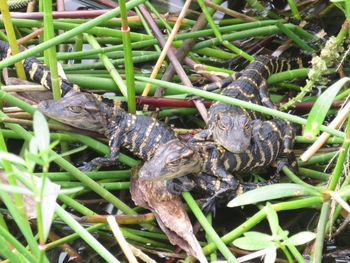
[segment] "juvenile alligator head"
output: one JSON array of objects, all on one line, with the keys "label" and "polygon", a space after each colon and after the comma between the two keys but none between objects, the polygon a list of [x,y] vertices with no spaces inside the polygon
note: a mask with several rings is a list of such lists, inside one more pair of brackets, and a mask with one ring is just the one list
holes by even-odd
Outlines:
[{"label": "juvenile alligator head", "polygon": [[157,181],[158,180],[168,180],[173,178],[177,178],[183,176],[193,173],[197,173],[201,171],[203,162],[199,153],[190,145],[176,139],[167,142],[159,147],[153,157],[149,161],[145,162],[139,172],[139,176],[141,180]]},{"label": "juvenile alligator head", "polygon": [[215,126],[211,127],[214,141],[221,145],[229,151],[233,153],[240,153],[245,151],[250,146],[251,142],[252,133],[251,122],[250,117],[245,115],[239,114],[232,114],[229,110],[224,112],[219,112],[216,116]]},{"label": "juvenile alligator head", "polygon": [[103,102],[99,97],[89,93],[75,91],[71,90],[73,91],[68,92],[64,97],[58,100],[51,100],[43,101],[38,104],[38,109],[47,116],[51,118],[59,121],[65,124],[78,128],[101,133],[104,133],[107,127],[107,118],[106,114],[108,111],[108,105]]}]

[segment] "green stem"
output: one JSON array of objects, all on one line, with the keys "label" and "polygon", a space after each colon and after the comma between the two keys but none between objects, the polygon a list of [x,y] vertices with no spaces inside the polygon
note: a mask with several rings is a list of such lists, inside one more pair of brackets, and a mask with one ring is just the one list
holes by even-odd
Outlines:
[{"label": "green stem", "polygon": [[323,248],[325,233],[325,231],[327,223],[329,217],[330,201],[328,201],[322,204],[321,212],[318,224],[317,229],[314,254],[312,256],[312,262],[315,263],[320,263],[322,262]]},{"label": "green stem", "polygon": [[119,261],[103,246],[85,229],[77,222],[63,209],[58,205],[56,205],[55,211],[58,216],[69,226],[88,244],[107,262],[115,263],[119,263]]},{"label": "green stem", "polygon": [[131,113],[136,113],[136,104],[135,91],[134,70],[132,53],[130,33],[130,29],[128,25],[127,12],[125,2],[125,0],[119,0],[119,5],[121,9],[122,29],[122,37],[124,49],[125,57],[125,71],[126,77],[127,93],[128,111]]},{"label": "green stem", "polygon": [[206,232],[209,237],[211,238],[225,258],[226,258],[228,262],[238,262],[234,255],[231,252],[222,241],[211,225],[207,220],[202,212],[189,192],[183,192],[182,194],[183,198],[184,198],[199,222],[202,226]]},{"label": "green stem", "polygon": [[[10,57],[0,62],[0,69],[2,69],[26,58],[34,54],[36,54],[51,47],[62,43],[65,41],[75,37],[75,36],[80,34],[91,28],[112,18],[120,14],[120,8],[116,8],[83,24],[76,27],[71,30],[64,33],[56,37],[31,48],[20,53]],[[147,0],[134,0],[130,1],[126,4],[128,10],[142,3]]]},{"label": "green stem", "polygon": [[[48,49],[46,53],[47,55],[47,61],[48,59],[50,69],[52,86],[53,95],[54,99],[58,99],[62,96],[61,95],[59,84],[59,80],[57,64],[56,51],[56,46],[53,46]],[[45,0],[44,2],[43,0],[44,18],[44,29],[45,39],[53,39],[54,37],[53,17],[52,16],[52,0]]]}]

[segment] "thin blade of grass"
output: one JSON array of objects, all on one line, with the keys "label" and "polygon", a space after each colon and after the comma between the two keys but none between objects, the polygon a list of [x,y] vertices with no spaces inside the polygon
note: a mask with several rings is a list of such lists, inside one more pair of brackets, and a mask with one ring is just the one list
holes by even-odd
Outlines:
[{"label": "thin blade of grass", "polygon": [[285,183],[287,184],[270,185],[259,188],[245,193],[239,196],[232,200],[228,203],[228,207],[233,207],[246,205],[280,198],[289,197],[295,197],[307,195],[316,196],[320,195],[319,191],[310,187],[300,186],[302,185],[295,184]]},{"label": "thin blade of grass", "polygon": [[314,105],[309,114],[303,135],[305,138],[312,139],[320,132],[320,128],[326,116],[326,115],[330,108],[332,103],[339,91],[345,84],[349,82],[350,78],[346,77],[339,80],[328,88],[317,100]]}]

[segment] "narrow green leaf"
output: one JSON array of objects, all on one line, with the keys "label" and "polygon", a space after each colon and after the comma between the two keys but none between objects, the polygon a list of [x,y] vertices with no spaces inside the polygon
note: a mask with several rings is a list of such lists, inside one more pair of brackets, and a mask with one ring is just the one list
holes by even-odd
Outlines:
[{"label": "narrow green leaf", "polygon": [[291,197],[295,197],[308,195],[315,196],[319,196],[321,193],[315,188],[289,183],[284,184],[272,185],[265,186],[245,193],[239,196],[232,200],[228,203],[228,207],[234,207],[239,206],[256,203],[280,198]]},{"label": "narrow green leaf", "polygon": [[71,194],[76,193],[80,191],[84,190],[84,187],[73,187],[69,188],[61,189],[59,193],[62,194],[68,195]]},{"label": "narrow green leaf", "polygon": [[0,151],[0,161],[5,160],[6,160],[12,163],[20,164],[25,166],[26,164],[26,163],[22,158],[11,153]]},{"label": "narrow green leaf", "polygon": [[262,239],[269,240],[271,241],[272,239],[271,235],[270,235],[263,233],[254,231],[250,231],[245,233],[244,232],[244,236],[250,238],[258,238]]},{"label": "narrow green leaf", "polygon": [[350,194],[350,185],[348,185],[343,187],[339,190],[338,191],[338,195],[340,195],[342,197],[346,196]]},{"label": "narrow green leaf", "polygon": [[241,249],[253,251],[264,249],[273,245],[273,241],[271,241],[271,236],[262,233],[256,232],[247,232],[244,237],[239,238],[233,241],[233,245]]},{"label": "narrow green leaf", "polygon": [[312,232],[305,231],[296,234],[292,236],[282,243],[287,246],[288,245],[292,245],[296,246],[308,243],[309,242],[314,239],[315,239],[316,235],[316,234]]},{"label": "narrow green leaf", "polygon": [[48,148],[50,144],[50,137],[48,125],[46,120],[44,116],[41,112],[37,111],[35,111],[33,118],[33,125],[34,135],[36,139],[34,140],[37,142],[39,150],[44,150]]},{"label": "narrow green leaf", "polygon": [[52,222],[56,206],[56,200],[60,191],[60,186],[50,181],[49,178],[42,177],[42,178],[35,177],[36,180],[39,184],[39,189],[44,188],[43,194],[40,205],[41,205],[41,211],[43,211],[42,215],[43,229],[45,240],[47,239]]},{"label": "narrow green leaf", "polygon": [[310,112],[304,129],[303,136],[308,139],[313,139],[320,131],[321,126],[325,118],[327,113],[329,110],[334,99],[338,93],[341,88],[348,82],[349,82],[350,78],[346,77],[339,80],[324,91],[319,97],[313,106]]},{"label": "narrow green leaf", "polygon": [[270,203],[267,203],[267,204],[264,209],[265,209],[267,216],[268,221],[270,226],[271,231],[274,237],[276,237],[278,233],[279,227],[279,223],[278,216],[276,212],[272,207]]}]

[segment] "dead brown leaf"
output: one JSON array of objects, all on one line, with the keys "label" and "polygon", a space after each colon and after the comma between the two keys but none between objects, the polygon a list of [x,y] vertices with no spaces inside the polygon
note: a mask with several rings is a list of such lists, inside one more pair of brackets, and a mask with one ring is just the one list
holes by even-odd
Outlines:
[{"label": "dead brown leaf", "polygon": [[131,186],[130,190],[133,201],[138,205],[148,209],[153,212],[160,227],[168,237],[171,243],[180,247],[190,255],[196,257],[199,261],[203,263],[207,261],[197,240],[193,232],[192,225],[185,210],[183,203],[180,197],[169,193],[166,188],[165,181],[158,181],[154,182],[146,181],[140,181],[136,176],[132,176],[131,181]]}]

